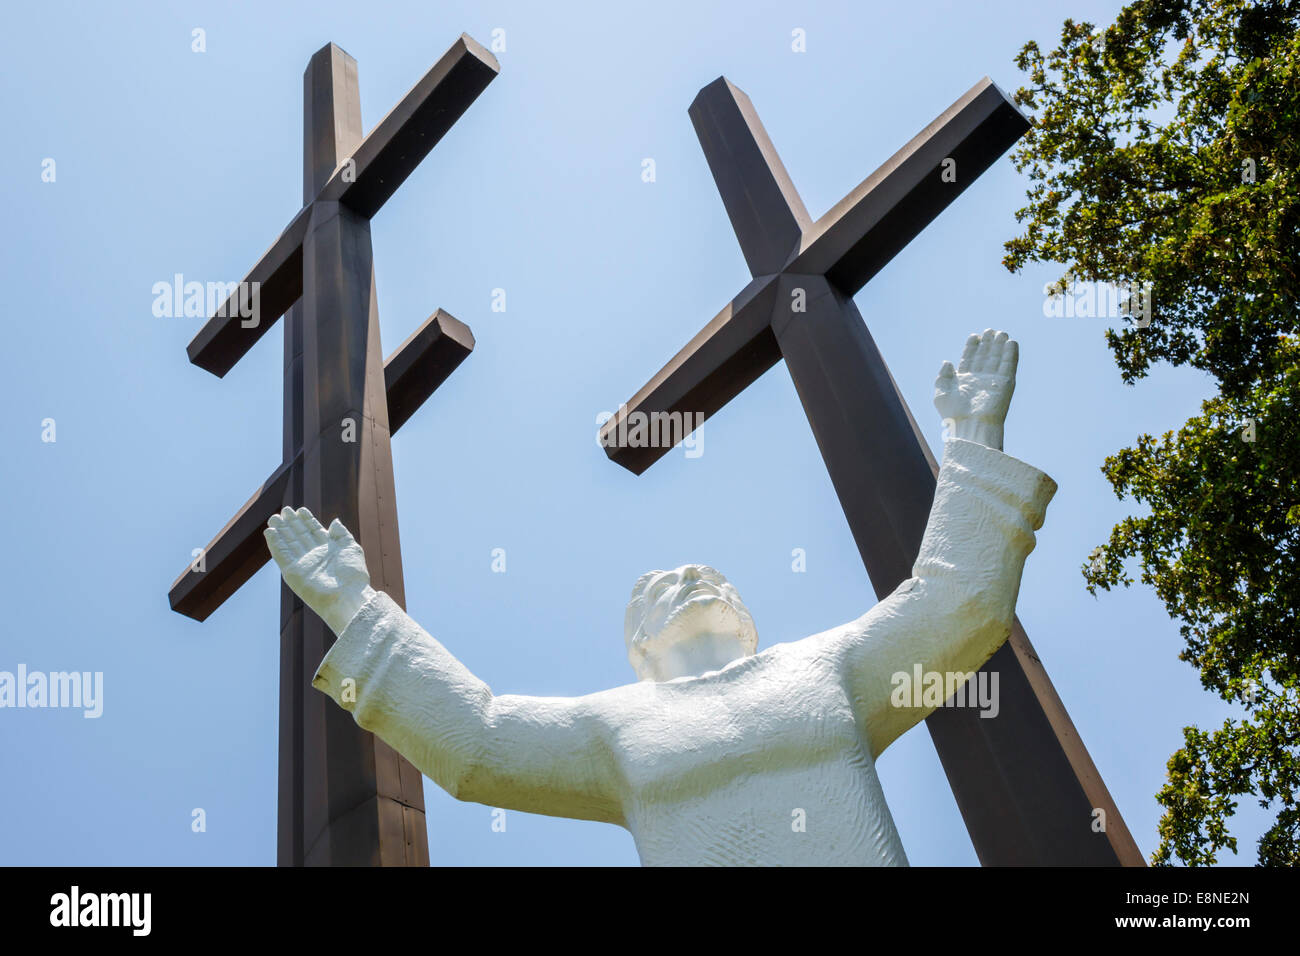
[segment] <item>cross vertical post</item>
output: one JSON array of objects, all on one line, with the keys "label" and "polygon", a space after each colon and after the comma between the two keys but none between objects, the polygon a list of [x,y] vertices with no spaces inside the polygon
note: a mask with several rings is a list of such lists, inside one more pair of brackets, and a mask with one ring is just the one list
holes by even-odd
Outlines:
[{"label": "cross vertical post", "polygon": [[[286,327],[286,339],[301,340],[285,385],[299,390],[284,432],[295,439],[293,489],[312,513],[341,519],[365,549],[372,583],[404,607],[393,471],[382,366],[369,220],[337,202],[315,202],[303,245],[304,293]],[[281,865],[376,862],[382,865],[428,865],[428,856],[421,774],[385,743],[359,727],[350,715],[310,689],[311,677],[335,636],[282,582],[282,678],[303,698],[296,713],[282,712],[280,762],[281,807],[293,817],[278,836]],[[309,202],[362,140],[356,61],[332,43],[313,56],[304,77],[304,202]],[[368,859],[378,847],[378,860]]]},{"label": "cross vertical post", "polygon": [[[189,346],[190,361],[222,377],[280,316],[284,316],[283,461],[204,551],[205,560],[181,573],[168,594],[173,610],[202,621],[270,559],[261,533],[269,517],[285,506],[307,507],[327,522],[339,518],[364,547],[372,585],[405,606],[390,438],[475,347],[469,328],[439,309],[385,361],[380,338],[369,221],[500,70],[488,51],[464,34],[368,136],[362,133],[356,61],[333,43],[314,54],[304,75],[304,206]],[[317,666],[335,638],[326,625],[281,583],[280,721],[277,859],[279,865],[427,865],[429,861],[421,775],[409,762],[309,685]],[[235,297],[261,303],[249,323]]]}]

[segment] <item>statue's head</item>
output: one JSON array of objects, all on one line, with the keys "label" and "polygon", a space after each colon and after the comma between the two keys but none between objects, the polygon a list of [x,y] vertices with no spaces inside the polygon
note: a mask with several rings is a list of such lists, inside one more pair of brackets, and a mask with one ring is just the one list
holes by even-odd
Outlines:
[{"label": "statue's head", "polygon": [[641,680],[663,681],[717,670],[736,659],[755,654],[758,638],[752,618],[733,586],[712,567],[691,564],[669,571],[652,571],[641,576],[634,586],[625,617],[625,639],[631,664]]}]

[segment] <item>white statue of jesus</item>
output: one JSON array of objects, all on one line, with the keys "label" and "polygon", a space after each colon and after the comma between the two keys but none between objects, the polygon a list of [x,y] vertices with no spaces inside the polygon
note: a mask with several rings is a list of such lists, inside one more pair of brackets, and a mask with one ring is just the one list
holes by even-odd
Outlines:
[{"label": "white statue of jesus", "polygon": [[337,519],[327,530],[304,508],[272,517],[265,538],[286,582],[338,636],[312,682],[454,797],[496,807],[617,824],[630,830],[643,864],[906,865],[906,857],[875,771],[875,761],[890,743],[934,710],[935,700],[894,693],[900,673],[972,674],[1009,636],[1023,566],[1057,485],[1045,474],[1001,452],[1003,423],[1013,390],[1019,349],[1003,332],[969,338],[957,369],[945,361],[936,382],[935,406],[950,427],[931,511],[912,576],[862,617],[822,633],[758,651],[755,625],[733,587],[713,568],[696,565],[645,574],[636,583],[624,622],[628,653],[639,682],[576,698],[497,695],[384,594],[371,588],[361,548]]}]

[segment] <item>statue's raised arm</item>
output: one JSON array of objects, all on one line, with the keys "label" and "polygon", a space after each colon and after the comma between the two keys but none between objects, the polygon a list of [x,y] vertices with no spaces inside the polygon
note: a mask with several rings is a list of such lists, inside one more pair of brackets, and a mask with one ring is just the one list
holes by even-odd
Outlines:
[{"label": "statue's raised arm", "polygon": [[943,679],[945,688],[978,670],[1010,635],[1023,566],[1057,485],[1051,478],[1023,462],[1001,453],[1004,422],[1015,385],[1019,346],[1003,332],[988,331],[968,338],[957,368],[945,360],[935,383],[934,403],[948,430],[935,496],[912,576],[860,619],[817,638],[838,648],[856,706],[864,719],[873,756],[935,709],[931,698],[924,706],[913,706],[918,695],[897,693],[901,683],[910,688],[918,668],[927,680]]},{"label": "statue's raised arm", "polygon": [[319,666],[312,684],[351,712],[359,725],[379,736],[454,797],[502,808],[622,824],[616,774],[599,720],[587,698],[498,696],[384,594],[371,588],[362,549],[337,518],[327,531],[306,508],[287,509],[271,519],[264,536],[288,586],[339,636]]}]

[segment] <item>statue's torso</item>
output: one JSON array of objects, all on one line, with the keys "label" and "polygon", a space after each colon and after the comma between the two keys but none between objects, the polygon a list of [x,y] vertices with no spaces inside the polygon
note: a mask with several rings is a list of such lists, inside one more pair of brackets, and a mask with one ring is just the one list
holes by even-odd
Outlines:
[{"label": "statue's torso", "polygon": [[611,724],[626,793],[626,820],[644,865],[752,864],[905,865],[906,860],[865,742],[834,661],[818,652],[818,642],[778,645],[714,674],[657,684],[647,682],[622,689]]}]

